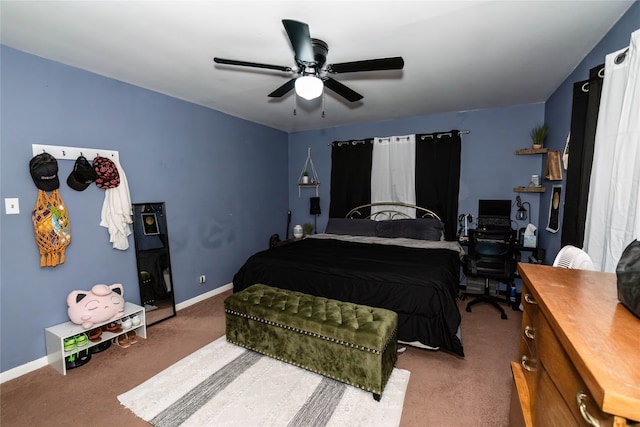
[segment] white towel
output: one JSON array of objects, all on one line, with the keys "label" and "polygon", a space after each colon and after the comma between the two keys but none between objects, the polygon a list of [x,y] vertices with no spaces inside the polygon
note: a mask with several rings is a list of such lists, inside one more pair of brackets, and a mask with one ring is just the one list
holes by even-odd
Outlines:
[{"label": "white towel", "polygon": [[128,237],[131,233],[130,223],[132,225],[132,206],[127,179],[124,171],[117,158],[112,160],[117,168],[120,180],[120,184],[115,188],[105,190],[105,198],[102,209],[100,226],[108,228],[110,237],[110,241],[115,249],[124,250],[129,249],[129,244]]}]

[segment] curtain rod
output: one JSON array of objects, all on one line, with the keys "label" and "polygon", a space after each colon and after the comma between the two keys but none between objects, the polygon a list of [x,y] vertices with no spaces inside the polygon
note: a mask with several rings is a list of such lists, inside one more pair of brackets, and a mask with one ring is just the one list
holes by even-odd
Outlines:
[{"label": "curtain rod", "polygon": [[[429,138],[433,139],[435,134],[439,139],[443,136],[452,136],[452,132],[434,132],[436,133],[421,135],[420,139],[423,140],[427,138]],[[468,130],[464,130],[462,131],[458,131],[459,134],[468,134],[472,133]]]},{"label": "curtain rod", "polygon": [[366,140],[362,140],[342,141],[335,141],[331,143],[328,144],[328,146],[336,145],[339,147],[343,145],[351,145],[365,144],[368,142],[373,142],[373,139],[368,139]]},{"label": "curtain rod", "polygon": [[[368,142],[373,142],[373,138],[363,140],[341,141],[336,141],[326,144],[329,146],[337,145],[339,147],[343,145],[350,145],[364,144]],[[452,132],[436,132],[432,134],[426,134],[421,136],[421,140],[428,138],[432,138],[433,140],[435,134],[439,139],[443,136],[452,136]],[[472,132],[469,130],[463,130],[458,132],[460,134],[469,134]],[[384,139],[389,139],[393,137],[385,137]],[[399,137],[402,138],[407,138],[405,137]]]}]

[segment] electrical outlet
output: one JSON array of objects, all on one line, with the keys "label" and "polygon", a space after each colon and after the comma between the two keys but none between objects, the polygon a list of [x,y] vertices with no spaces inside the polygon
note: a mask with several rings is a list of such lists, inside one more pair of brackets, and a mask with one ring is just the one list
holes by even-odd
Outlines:
[{"label": "electrical outlet", "polygon": [[201,275],[199,278],[199,284],[204,284],[206,281],[206,277],[205,275]]}]

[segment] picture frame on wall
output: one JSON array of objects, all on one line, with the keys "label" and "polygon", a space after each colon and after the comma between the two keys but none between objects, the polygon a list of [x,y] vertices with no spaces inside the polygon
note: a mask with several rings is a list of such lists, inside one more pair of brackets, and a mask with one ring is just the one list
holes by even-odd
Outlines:
[{"label": "picture frame on wall", "polygon": [[155,213],[141,213],[142,220],[144,233],[146,235],[158,235],[159,233],[157,218]]},{"label": "picture frame on wall", "polygon": [[546,230],[553,233],[557,233],[559,229],[559,211],[561,196],[562,189],[562,185],[553,185],[550,197],[549,209],[549,213],[548,224]]}]

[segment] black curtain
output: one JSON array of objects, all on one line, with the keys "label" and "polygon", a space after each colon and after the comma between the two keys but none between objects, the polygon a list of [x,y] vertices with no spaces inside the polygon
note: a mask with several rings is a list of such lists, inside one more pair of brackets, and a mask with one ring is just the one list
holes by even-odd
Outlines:
[{"label": "black curtain", "polygon": [[416,165],[415,170],[416,204],[434,211],[440,216],[445,225],[445,240],[456,240],[456,229],[458,210],[458,202],[460,175],[461,145],[460,133],[456,130],[447,133],[421,134],[416,134]]},{"label": "black curtain", "polygon": [[[456,240],[456,227],[458,211],[458,200],[460,176],[461,142],[459,131],[453,130],[449,132],[416,135],[416,205],[431,209],[439,215],[445,224],[445,240]],[[331,193],[329,218],[343,217],[354,207],[370,203],[371,185],[371,169],[373,145],[373,139],[356,141],[332,142]],[[362,212],[366,216],[371,212]]]},{"label": "black curtain", "polygon": [[[331,184],[329,218],[343,218],[354,207],[370,203],[371,197],[371,172],[373,143],[371,138],[366,140],[333,142],[332,145]],[[362,213],[366,216],[371,212],[367,211]]]},{"label": "black curtain", "polygon": [[604,72],[604,63],[590,70],[590,79],[574,83],[569,148],[569,159],[568,164],[561,239],[561,246],[573,245],[582,249],[584,241],[584,233],[591,171],[594,151],[595,137]]}]

